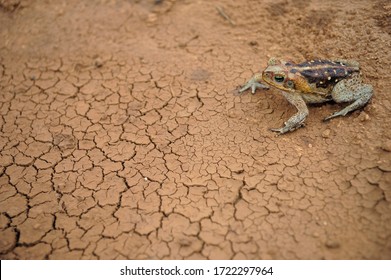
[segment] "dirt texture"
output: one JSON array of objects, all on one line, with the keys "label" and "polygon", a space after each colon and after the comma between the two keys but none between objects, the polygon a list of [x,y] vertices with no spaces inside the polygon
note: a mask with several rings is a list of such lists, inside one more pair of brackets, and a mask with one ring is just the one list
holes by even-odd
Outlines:
[{"label": "dirt texture", "polygon": [[[256,1],[218,0],[138,1],[114,0],[68,1],[0,0],[0,259],[391,259],[391,5],[389,1],[274,0]],[[232,93],[256,72],[263,68],[271,56],[299,61],[315,58],[344,58],[358,60],[361,64],[365,82],[374,86],[374,97],[364,109],[326,123],[321,120],[344,105],[331,103],[311,107],[305,128],[278,137],[268,129],[281,126],[296,111],[275,89],[237,96]]]}]

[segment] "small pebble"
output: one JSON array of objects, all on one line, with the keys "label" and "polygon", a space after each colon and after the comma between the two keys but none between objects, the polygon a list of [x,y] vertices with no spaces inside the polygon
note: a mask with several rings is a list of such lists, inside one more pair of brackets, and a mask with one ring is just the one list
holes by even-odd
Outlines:
[{"label": "small pebble", "polygon": [[339,242],[335,241],[327,241],[325,244],[326,247],[330,249],[336,249],[341,247],[339,246],[341,246]]},{"label": "small pebble", "polygon": [[363,122],[370,120],[370,119],[369,115],[365,112],[363,112],[359,115],[359,119],[362,123]]},{"label": "small pebble", "polygon": [[329,138],[330,136],[331,130],[329,129],[327,129],[323,131],[322,136],[324,138]]},{"label": "small pebble", "polygon": [[158,18],[157,14],[153,13],[150,13],[147,18],[147,23],[152,24],[156,22]]},{"label": "small pebble", "polygon": [[95,67],[99,68],[103,66],[103,62],[102,59],[98,58],[97,58],[94,63],[95,65]]},{"label": "small pebble", "polygon": [[385,141],[381,147],[384,151],[389,152],[391,152],[391,140],[387,140],[386,143]]}]

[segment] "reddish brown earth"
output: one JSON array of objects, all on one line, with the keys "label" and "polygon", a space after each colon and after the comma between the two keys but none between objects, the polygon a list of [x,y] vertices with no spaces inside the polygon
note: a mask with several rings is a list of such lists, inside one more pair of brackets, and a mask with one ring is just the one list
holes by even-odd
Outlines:
[{"label": "reddish brown earth", "polygon": [[[391,5],[389,1],[270,0],[266,1],[201,0],[164,1],[157,5],[154,0],[35,1],[0,0],[0,258],[8,259],[391,259]],[[341,108],[340,103],[311,107],[305,128],[278,137],[267,128],[280,126],[295,110],[274,90],[234,97],[232,92],[263,67],[271,56],[301,60],[315,58],[346,58],[358,60],[362,66],[365,82],[373,85],[376,94],[368,106],[347,116],[323,123],[322,118]]]}]

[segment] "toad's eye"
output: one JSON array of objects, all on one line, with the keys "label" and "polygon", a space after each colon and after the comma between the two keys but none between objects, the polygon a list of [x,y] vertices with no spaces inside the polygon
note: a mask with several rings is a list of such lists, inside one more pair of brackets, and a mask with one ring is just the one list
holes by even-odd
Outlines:
[{"label": "toad's eye", "polygon": [[279,83],[282,83],[284,80],[285,79],[284,76],[280,75],[276,75],[275,77],[274,75],[274,80]]}]

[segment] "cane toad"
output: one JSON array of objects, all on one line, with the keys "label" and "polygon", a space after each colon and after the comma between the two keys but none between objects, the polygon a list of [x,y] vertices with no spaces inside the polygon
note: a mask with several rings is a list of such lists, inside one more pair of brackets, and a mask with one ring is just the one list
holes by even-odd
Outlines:
[{"label": "cane toad", "polygon": [[297,64],[287,61],[271,58],[266,69],[261,73],[255,74],[239,91],[240,93],[250,88],[253,94],[257,88],[267,89],[271,86],[280,90],[283,96],[287,99],[289,103],[295,106],[298,112],[285,122],[285,127],[270,130],[283,134],[287,132],[292,131],[302,126],[308,114],[307,104],[316,103],[321,103],[333,100],[338,103],[347,102],[352,102],[343,109],[325,118],[325,120],[340,116],[344,116],[348,113],[366,105],[371,98],[373,93],[372,85],[362,83],[359,64],[357,62],[348,60],[326,60],[322,59],[307,61]]}]

